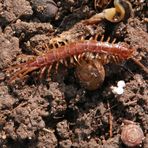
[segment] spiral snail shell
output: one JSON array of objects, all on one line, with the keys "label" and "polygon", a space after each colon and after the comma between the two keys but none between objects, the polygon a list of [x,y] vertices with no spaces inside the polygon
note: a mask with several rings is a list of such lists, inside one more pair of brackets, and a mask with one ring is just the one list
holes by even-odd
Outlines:
[{"label": "spiral snail shell", "polygon": [[135,147],[140,145],[144,139],[144,135],[142,129],[140,128],[141,127],[135,124],[130,124],[128,125],[124,125],[123,129],[122,127],[121,138],[122,142],[129,147]]}]

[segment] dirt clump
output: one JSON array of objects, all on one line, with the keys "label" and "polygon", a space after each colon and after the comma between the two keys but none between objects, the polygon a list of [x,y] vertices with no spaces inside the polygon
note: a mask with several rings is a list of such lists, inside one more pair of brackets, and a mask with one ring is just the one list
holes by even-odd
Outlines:
[{"label": "dirt clump", "polygon": [[9,65],[10,64],[11,66],[12,61],[20,51],[19,45],[19,41],[18,38],[10,36],[10,35],[5,34],[1,33],[0,36],[0,43],[1,47],[2,51],[1,49],[0,60],[0,69],[1,69]]},{"label": "dirt clump", "polygon": [[[48,148],[67,148],[71,147],[78,148],[107,148],[111,147],[116,148],[127,147],[121,140],[121,130],[125,120],[131,121],[141,127],[145,137],[142,142],[141,147],[147,148],[148,142],[148,116],[147,112],[148,108],[148,75],[144,70],[131,59],[123,62],[116,65],[111,63],[104,66],[105,72],[105,79],[101,87],[96,90],[92,91],[87,90],[79,83],[79,79],[76,75],[76,65],[69,64],[72,59],[64,60],[65,64],[53,64],[50,70],[50,65],[45,68],[43,66],[41,69],[32,71],[22,71],[20,74],[16,73],[17,77],[15,83],[9,83],[10,78],[20,67],[12,67],[21,64],[25,70],[31,70],[29,66],[22,64],[28,61],[32,61],[38,57],[37,67],[43,59],[44,62],[48,59],[44,58],[40,61],[40,56],[45,55],[54,48],[59,48],[73,42],[88,40],[91,42],[91,37],[96,36],[98,42],[103,42],[107,40],[114,45],[113,41],[128,44],[128,46],[137,49],[132,58],[139,60],[146,68],[148,65],[148,31],[147,22],[148,12],[146,8],[148,5],[146,1],[130,0],[133,14],[116,23],[108,21],[105,19],[96,20],[90,23],[90,18],[106,9],[114,7],[113,0],[105,4],[101,7],[99,1],[97,7],[93,6],[95,1],[81,0],[76,1],[72,0],[39,0],[0,0],[0,47],[1,52],[0,57],[0,147],[10,148],[8,147],[41,148],[45,147]],[[121,79],[126,84],[121,94],[114,93],[111,88],[118,88],[118,83]],[[126,11],[126,6],[122,2],[123,7]],[[78,57],[74,57],[76,61]],[[24,72],[28,72],[26,76]],[[8,67],[11,67],[9,72]],[[64,50],[70,51],[65,48]]]},{"label": "dirt clump", "polygon": [[13,0],[3,0],[5,1],[1,1],[0,8],[1,15],[0,16],[0,24],[2,24],[2,26],[7,24],[5,23],[9,23],[16,20],[18,18],[16,17],[23,16],[31,16],[33,13],[32,9],[29,2],[25,0],[19,0],[21,1]]}]

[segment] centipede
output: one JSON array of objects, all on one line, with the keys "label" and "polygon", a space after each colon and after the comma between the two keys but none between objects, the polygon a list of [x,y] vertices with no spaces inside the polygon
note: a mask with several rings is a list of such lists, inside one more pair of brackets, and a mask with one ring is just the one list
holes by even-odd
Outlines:
[{"label": "centipede", "polygon": [[8,83],[12,84],[17,79],[22,79],[31,72],[35,71],[40,69],[40,74],[43,74],[48,68],[48,73],[51,73],[50,72],[53,67],[58,68],[59,64],[63,64],[67,66],[70,64],[77,65],[77,64],[81,64],[81,61],[87,59],[93,59],[97,60],[103,65],[110,63],[118,63],[128,59],[132,56],[135,50],[133,48],[129,48],[128,44],[124,44],[120,42],[118,43],[113,43],[115,42],[110,43],[107,41],[98,41],[95,36],[95,38],[91,39],[83,39],[69,43],[65,43],[62,45],[57,45],[60,47],[55,47],[51,49],[47,49],[47,51],[46,52],[39,55],[34,58],[29,60],[24,63],[22,63],[6,68],[6,72],[10,74],[9,78]]}]

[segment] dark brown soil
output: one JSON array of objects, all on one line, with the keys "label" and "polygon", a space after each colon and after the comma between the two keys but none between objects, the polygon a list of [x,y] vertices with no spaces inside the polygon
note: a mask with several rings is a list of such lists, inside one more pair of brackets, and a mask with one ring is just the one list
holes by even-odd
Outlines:
[{"label": "dark brown soil", "polygon": [[[38,79],[38,75],[34,72],[24,80],[20,80],[11,86],[7,83],[7,79],[3,70],[10,66],[28,59],[28,55],[32,55],[32,49],[36,48],[40,49],[44,44],[49,44],[51,39],[58,36],[63,33],[62,38],[65,35],[66,40],[75,39],[79,36],[90,36],[95,33],[104,34],[113,38],[117,38],[117,41],[125,42],[136,49],[135,58],[139,60],[148,68],[148,4],[147,0],[141,2],[137,0],[130,0],[133,10],[133,15],[117,23],[112,23],[106,20],[102,20],[95,27],[93,24],[86,26],[77,25],[81,21],[90,18],[93,14],[101,12],[103,9],[113,7],[113,2],[101,8],[97,7],[97,11],[94,7],[94,1],[82,0],[55,0],[54,2],[51,0],[0,0],[0,77],[0,147],[5,148],[36,148],[52,148],[57,147],[64,148],[68,148],[72,147],[77,148],[118,148],[126,147],[122,142],[120,138],[121,131],[124,120],[130,120],[140,125],[144,133],[145,139],[140,147],[148,148],[148,75],[144,72],[142,68],[137,65],[131,60],[126,61],[119,66],[110,65],[106,67],[107,74],[103,85],[98,89],[94,91],[88,91],[80,85],[75,75],[75,69],[63,67],[59,68],[57,75],[53,70],[53,75],[41,84],[37,83]],[[116,86],[119,80],[125,80],[126,86],[122,95],[114,95],[109,87]],[[73,33],[71,35],[63,32],[69,30]],[[79,35],[73,34],[78,31],[79,29]]]}]

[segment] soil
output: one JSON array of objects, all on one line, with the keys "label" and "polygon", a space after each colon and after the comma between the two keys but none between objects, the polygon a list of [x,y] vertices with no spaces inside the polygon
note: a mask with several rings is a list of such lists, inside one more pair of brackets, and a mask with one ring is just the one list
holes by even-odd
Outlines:
[{"label": "soil", "polygon": [[[113,0],[108,4],[104,5],[95,9],[94,5],[94,1],[82,0],[39,0],[0,0],[0,65],[0,147],[5,148],[36,148],[52,148],[56,147],[63,148],[112,148],[126,147],[122,142],[120,138],[122,126],[125,120],[133,121],[141,127],[144,133],[145,138],[140,147],[148,148],[148,76],[146,72],[132,60],[126,61],[119,66],[112,65],[106,66],[106,77],[102,86],[94,91],[90,91],[81,86],[75,74],[75,68],[71,68],[60,67],[57,73],[53,72],[52,76],[48,78],[42,83],[37,83],[38,79],[37,72],[33,72],[23,80],[19,80],[12,85],[7,84],[7,76],[3,69],[27,60],[29,56],[34,54],[32,49],[39,49],[46,44],[49,45],[52,39],[73,40],[81,36],[85,37],[90,36],[96,33],[101,34],[115,38],[119,41],[128,43],[132,47],[136,49],[135,58],[139,60],[146,67],[148,67],[148,4],[147,0],[142,1],[134,0],[130,0],[133,10],[133,14],[129,16],[120,22],[112,23],[103,19],[97,25],[92,24],[83,26],[80,22],[91,17],[96,13],[100,13],[107,8],[113,7]],[[113,94],[110,88],[117,85],[119,80],[125,80],[124,94],[120,95]]]}]

